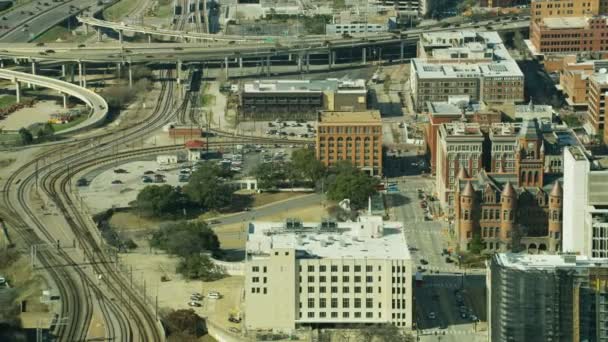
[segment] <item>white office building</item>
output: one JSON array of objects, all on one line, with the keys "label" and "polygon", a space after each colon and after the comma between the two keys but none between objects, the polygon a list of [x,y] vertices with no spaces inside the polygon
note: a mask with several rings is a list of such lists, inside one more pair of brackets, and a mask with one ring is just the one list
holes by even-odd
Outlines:
[{"label": "white office building", "polygon": [[308,326],[368,324],[393,324],[398,327],[409,328],[412,323],[412,263],[400,222],[384,222],[380,216],[361,216],[357,222],[339,222],[326,221],[319,223],[304,222],[293,219],[282,222],[250,222],[246,247],[245,284],[245,324],[248,330],[271,329],[277,331],[289,332],[299,327]]},{"label": "white office building", "polygon": [[593,259],[601,259],[608,258],[608,171],[601,166],[599,162],[592,160],[582,147],[568,147],[564,151],[564,171],[563,238],[562,251],[581,254]]}]

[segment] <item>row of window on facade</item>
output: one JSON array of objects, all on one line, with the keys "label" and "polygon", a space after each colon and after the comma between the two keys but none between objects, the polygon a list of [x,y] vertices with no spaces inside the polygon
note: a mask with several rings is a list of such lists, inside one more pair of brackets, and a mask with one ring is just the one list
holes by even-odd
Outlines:
[{"label": "row of window on facade", "polygon": [[[317,302],[317,298],[308,298],[306,303],[308,309],[315,309]],[[318,308],[326,308],[328,303],[328,298],[318,298]],[[362,298],[353,298],[353,308],[362,308],[362,304],[363,302]],[[341,308],[346,309],[350,308],[351,298],[342,298],[342,304]],[[370,309],[374,307],[374,302],[373,298],[365,298],[365,308]],[[329,298],[330,302],[331,308],[339,308],[338,305],[339,303],[338,298]],[[378,301],[378,309],[382,309],[382,303]],[[403,305],[405,308],[405,299],[403,299]],[[302,302],[300,302],[300,308],[302,308]]]},{"label": "row of window on facade", "polygon": [[343,127],[339,126],[335,127],[331,127],[319,126],[319,133],[339,134],[344,133],[363,133],[368,134],[373,133],[377,134],[381,133],[381,127],[357,126],[349,126]]},{"label": "row of window on facade", "polygon": [[[351,293],[351,286],[341,286],[341,292],[339,292],[340,287],[336,286],[332,286],[328,287],[324,286],[318,286],[318,293],[329,293],[336,294],[338,293],[347,294]],[[364,287],[358,286],[354,286],[352,289],[352,293],[357,294],[362,294],[363,289],[365,289],[365,294],[374,294],[373,286],[368,286]],[[391,292],[393,294],[406,294],[406,287],[392,287]],[[307,291],[307,294],[316,293],[316,286],[308,286],[304,287]],[[376,293],[382,293],[382,287],[378,287]],[[303,289],[301,286],[299,287],[299,291],[301,294]],[[327,292],[329,288],[329,292]]]},{"label": "row of window on facade", "polygon": [[[306,317],[309,318],[316,318],[317,313],[313,311],[308,311]],[[318,313],[318,318],[327,318],[327,312],[322,311]],[[346,311],[342,313],[342,318],[351,318],[350,313],[351,312]],[[362,318],[362,313],[360,312],[354,312],[352,317],[355,318]],[[374,318],[373,312],[366,312],[365,314],[365,318]],[[338,312],[331,312],[330,314],[330,318],[338,318]],[[378,312],[378,318],[382,318],[381,312]],[[302,312],[300,312],[298,317],[302,318],[303,317]]]},{"label": "row of window on facade", "polygon": [[[329,267],[326,265],[319,265],[316,268],[315,265],[309,265],[305,268],[301,265],[299,265],[299,272],[307,271],[308,272],[325,272],[329,271],[334,272],[339,272],[339,265],[332,265]],[[348,272],[352,271],[357,272],[362,272],[362,265],[342,265],[341,270],[343,272]],[[365,272],[373,272],[374,269],[373,265],[365,265]],[[377,271],[380,272],[382,271],[382,265],[377,265]],[[405,272],[405,266],[403,266],[403,272]]]},{"label": "row of window on facade", "polygon": [[[472,239],[473,237],[473,232],[471,231],[467,231],[466,236],[467,239]],[[511,231],[507,231],[507,238],[511,238]]]}]

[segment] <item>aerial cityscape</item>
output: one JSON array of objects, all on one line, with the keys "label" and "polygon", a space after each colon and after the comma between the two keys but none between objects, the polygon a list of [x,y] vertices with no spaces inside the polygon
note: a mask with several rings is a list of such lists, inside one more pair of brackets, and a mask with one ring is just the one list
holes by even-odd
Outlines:
[{"label": "aerial cityscape", "polygon": [[349,342],[608,342],[608,0],[0,0],[0,341],[252,342],[257,341]]}]

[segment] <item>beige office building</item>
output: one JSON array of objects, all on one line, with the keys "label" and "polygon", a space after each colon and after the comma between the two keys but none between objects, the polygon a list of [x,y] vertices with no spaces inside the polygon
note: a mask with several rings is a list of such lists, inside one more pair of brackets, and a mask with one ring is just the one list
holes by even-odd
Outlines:
[{"label": "beige office building", "polygon": [[334,326],[360,324],[382,324],[389,323],[401,328],[410,328],[412,324],[412,263],[400,222],[384,222],[380,216],[363,216],[356,222],[329,222],[313,223],[290,220],[283,222],[250,222],[246,251],[247,255],[245,268],[245,325],[248,330],[271,329],[277,331],[289,332],[301,327],[330,325]]}]

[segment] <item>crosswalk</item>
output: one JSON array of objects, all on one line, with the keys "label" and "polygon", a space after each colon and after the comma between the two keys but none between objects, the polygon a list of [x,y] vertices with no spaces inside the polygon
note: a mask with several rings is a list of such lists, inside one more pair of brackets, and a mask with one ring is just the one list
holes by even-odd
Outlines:
[{"label": "crosswalk", "polygon": [[469,335],[479,333],[472,329],[427,329],[425,330],[421,330],[422,335]]}]

